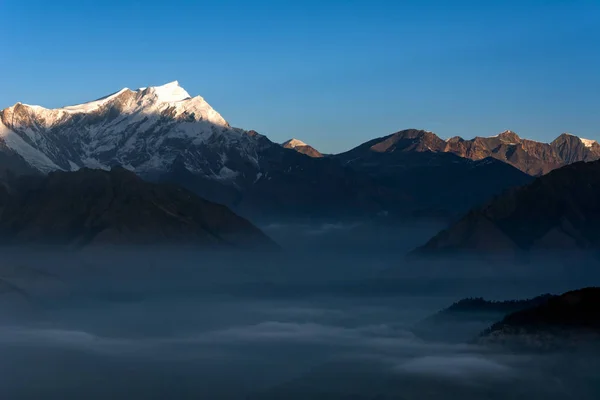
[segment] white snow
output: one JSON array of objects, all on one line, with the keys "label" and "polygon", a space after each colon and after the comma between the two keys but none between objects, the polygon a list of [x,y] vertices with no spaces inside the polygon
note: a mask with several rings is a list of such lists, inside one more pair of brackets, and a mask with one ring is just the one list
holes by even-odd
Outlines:
[{"label": "white snow", "polygon": [[239,173],[230,169],[229,167],[223,166],[219,172],[219,177],[223,179],[233,179],[238,176]]},{"label": "white snow", "polygon": [[[11,124],[2,128],[0,135],[8,145],[34,167],[44,172],[60,169],[74,170],[83,167],[108,169],[108,165],[116,163],[129,166],[138,172],[161,171],[169,167],[177,155],[184,155],[186,168],[206,175],[203,156],[194,149],[209,142],[221,157],[221,166],[229,162],[224,149],[234,148],[245,159],[259,169],[256,139],[243,130],[234,128],[200,96],[192,97],[175,81],[165,85],[138,89],[134,91],[125,88],[108,96],[91,102],[54,109],[28,105],[24,114],[14,112],[21,103],[3,110]],[[226,167],[209,176],[216,179],[230,179],[240,174]],[[104,118],[100,111],[117,103],[121,114]],[[74,153],[77,164],[66,156]],[[81,114],[95,117],[87,119],[79,119]]]},{"label": "white snow", "polygon": [[[177,117],[186,112],[189,116],[193,113],[195,121],[203,121],[229,128],[227,121],[206,102],[201,96],[191,97],[188,92],[179,85],[177,80],[164,85],[138,89],[133,92],[140,96],[146,89],[149,96],[145,96],[138,102],[131,102],[130,107],[123,110],[124,114],[135,116],[141,115],[155,115],[169,107],[175,107]],[[46,125],[51,126],[55,122],[63,118],[67,114],[73,114],[90,113],[96,111],[130,89],[124,88],[117,92],[103,98],[90,102],[54,109],[49,109],[36,105],[23,105],[29,107],[35,114],[40,116],[46,121]]]},{"label": "white snow", "polygon": [[17,134],[0,122],[0,138],[4,141],[6,145],[20,155],[33,167],[45,173],[55,170],[63,170],[51,160],[43,153],[30,145],[26,142]]},{"label": "white snow", "polygon": [[289,140],[282,145],[287,146],[288,146],[292,148],[307,146],[307,144],[297,139],[294,138]]},{"label": "white snow", "polygon": [[76,171],[80,169],[80,167],[72,161],[70,160],[68,161],[71,169],[71,171]]},{"label": "white snow", "polygon": [[162,102],[173,103],[185,100],[185,99],[189,99],[192,97],[179,85],[178,81],[174,81],[164,85],[149,88],[156,94],[158,100]]},{"label": "white snow", "polygon": [[[64,111],[72,113],[88,113],[96,110],[113,99],[129,89],[128,88],[124,88],[119,91],[113,94],[98,100],[86,103],[71,106],[67,106],[62,108],[56,109],[59,110]],[[42,107],[36,106],[39,108],[44,108]]]},{"label": "white snow", "polygon": [[597,141],[583,138],[580,138],[580,140],[584,145],[585,147],[590,148],[592,147],[594,143],[597,143]]},{"label": "white snow", "polygon": [[92,158],[88,158],[86,159],[82,159],[82,163],[83,163],[85,167],[93,169],[111,170],[110,169],[110,167],[106,166],[96,159]]}]

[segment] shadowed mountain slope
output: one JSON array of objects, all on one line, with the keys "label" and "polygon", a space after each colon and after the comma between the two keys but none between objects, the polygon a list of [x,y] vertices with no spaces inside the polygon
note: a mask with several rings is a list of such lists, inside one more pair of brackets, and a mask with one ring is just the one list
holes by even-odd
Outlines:
[{"label": "shadowed mountain slope", "polygon": [[110,171],[94,170],[84,168],[74,172],[53,172],[44,177],[29,176],[11,179],[1,187],[2,193],[0,220],[0,236],[4,244],[58,244],[78,247],[93,244],[167,244],[211,246],[219,245],[270,248],[276,247],[262,232],[246,220],[236,215],[224,206],[207,201],[180,187],[148,183],[124,168],[116,167]]},{"label": "shadowed mountain slope", "polygon": [[513,189],[493,199],[486,205],[472,210],[460,220],[434,237],[423,246],[416,250],[415,254],[436,255],[461,252],[475,252],[490,253],[501,252],[516,253],[534,250],[600,250],[600,161],[582,162],[563,167],[537,179],[529,185]]}]

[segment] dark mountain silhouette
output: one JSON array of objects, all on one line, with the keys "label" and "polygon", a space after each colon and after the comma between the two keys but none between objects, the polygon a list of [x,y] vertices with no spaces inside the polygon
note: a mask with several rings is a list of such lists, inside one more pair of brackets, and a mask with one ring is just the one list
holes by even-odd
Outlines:
[{"label": "dark mountain silhouette", "polygon": [[84,168],[74,172],[53,172],[45,176],[27,176],[10,179],[1,186],[0,236],[4,245],[39,244],[57,244],[77,247],[94,244],[167,244],[213,246],[225,245],[229,246],[271,248],[276,247],[262,232],[246,220],[236,215],[224,206],[207,201],[180,187],[148,183],[124,168],[116,167],[110,171],[96,170]]},{"label": "dark mountain silhouette", "polygon": [[537,179],[529,185],[512,189],[493,199],[483,207],[475,208],[460,220],[435,236],[423,246],[416,250],[414,254],[435,255],[462,252],[481,252],[486,253],[497,252],[520,253],[535,250],[600,250],[600,231],[598,227],[600,223],[600,160],[588,163],[582,162],[563,167]]},{"label": "dark mountain silhouette", "polygon": [[545,294],[531,299],[500,301],[491,301],[480,298],[466,298],[454,303],[450,306],[428,317],[416,324],[413,331],[418,335],[426,339],[462,342],[472,339],[473,332],[480,332],[494,322],[513,312],[531,308],[545,303],[555,295]]},{"label": "dark mountain silhouette", "polygon": [[438,316],[449,315],[459,313],[486,312],[502,313],[506,314],[544,304],[551,298],[555,297],[555,295],[545,294],[530,299],[516,300],[490,301],[480,297],[478,298],[466,298],[454,303],[449,307],[434,315]]},{"label": "dark mountain silhouette", "polygon": [[483,332],[478,339],[478,342],[528,347],[535,349],[549,349],[575,346],[582,344],[598,343],[600,336],[600,287],[590,287],[568,292],[562,295],[553,297],[540,305],[512,313]]},{"label": "dark mountain silhouette", "polygon": [[331,157],[359,173],[367,175],[394,194],[396,198],[401,200],[405,208],[413,211],[413,215],[457,217],[471,208],[479,205],[508,188],[523,185],[531,182],[532,178],[512,166],[492,158],[474,161],[449,153],[440,153],[427,150],[438,148],[444,142],[429,132],[412,130],[406,131],[401,135],[392,136],[384,141],[374,140],[361,145],[350,151]]}]

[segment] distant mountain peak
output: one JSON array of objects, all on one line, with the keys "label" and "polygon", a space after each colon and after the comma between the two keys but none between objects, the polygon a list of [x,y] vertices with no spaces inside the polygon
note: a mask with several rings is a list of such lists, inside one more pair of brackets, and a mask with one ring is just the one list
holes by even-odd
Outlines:
[{"label": "distant mountain peak", "polygon": [[394,133],[394,137],[395,136],[410,138],[415,138],[425,136],[430,136],[432,135],[437,136],[432,132],[427,130],[412,128],[408,128],[410,129],[405,129]]},{"label": "distant mountain peak", "polygon": [[370,151],[381,152],[408,151],[415,151],[419,152],[423,151],[440,152],[444,149],[446,142],[440,138],[434,133],[429,131],[417,129],[406,129],[378,139],[370,142]]},{"label": "distant mountain peak", "polygon": [[283,147],[289,148],[293,148],[301,146],[307,146],[307,144],[298,139],[294,138],[291,139],[283,143],[282,144]]},{"label": "distant mountain peak", "polygon": [[148,109],[170,104],[180,110],[185,109],[188,113],[195,112],[205,113],[211,122],[221,125],[229,125],[201,96],[192,97],[185,89],[180,86],[178,80],[159,86],[142,87],[136,90],[132,90],[126,87],[111,94],[92,101],[58,108],[51,109],[36,105],[31,105],[18,102],[5,110],[18,109],[24,107],[33,113],[41,115],[45,121],[64,117],[63,113],[74,114],[84,114],[96,112],[117,103],[129,106],[124,111],[128,109],[132,112],[143,109],[148,112],[155,111]]},{"label": "distant mountain peak", "polygon": [[179,81],[174,81],[160,86],[150,87],[147,88],[148,91],[154,93],[159,101],[167,103],[173,103],[189,99],[191,99],[191,97],[187,91],[179,85]]},{"label": "distant mountain peak", "polygon": [[387,136],[372,140],[361,145],[373,152],[420,152],[427,151],[441,153],[450,153],[473,160],[481,160],[489,157],[496,158],[511,165],[532,176],[542,175],[556,168],[578,161],[592,161],[600,158],[600,144],[594,140],[584,139],[568,134],[562,134],[551,143],[544,143],[531,140],[523,139],[515,132],[511,130],[506,130],[496,135],[487,137],[478,136],[467,140],[457,135],[442,141],[436,134],[429,131],[416,129],[406,129]]},{"label": "distant mountain peak", "polygon": [[560,134],[553,142],[563,139],[561,140],[568,140],[574,138],[578,138],[577,136],[567,132]]},{"label": "distant mountain peak", "polygon": [[501,141],[513,143],[517,143],[521,141],[521,138],[513,131],[509,130],[505,130],[497,136]]},{"label": "distant mountain peak", "polygon": [[198,150],[203,146],[211,145],[215,153],[224,154],[224,148],[235,148],[242,158],[256,164],[254,140],[242,130],[234,128],[200,96],[192,97],[180,86],[178,80],[159,86],[154,86],[133,90],[126,88],[89,102],[52,109],[19,103],[0,111],[0,142],[25,159],[28,164],[45,173],[54,170],[72,171],[82,167],[107,169],[116,164],[123,165],[139,173],[162,173],[169,169],[178,154],[183,154],[189,170],[222,179],[218,172],[231,157],[218,156],[218,165],[209,166],[205,158],[192,149]]},{"label": "distant mountain peak", "polygon": [[558,136],[554,142],[557,142],[561,140],[572,140],[581,142],[586,148],[590,148],[599,143],[596,140],[588,139],[577,136],[567,132],[566,132]]},{"label": "distant mountain peak", "polygon": [[447,143],[458,143],[463,142],[466,140],[459,136],[454,136],[447,139],[446,140]]},{"label": "distant mountain peak", "polygon": [[319,158],[324,156],[320,152],[311,146],[298,139],[293,138],[281,144],[281,146],[285,148],[294,150],[298,152],[314,158]]}]

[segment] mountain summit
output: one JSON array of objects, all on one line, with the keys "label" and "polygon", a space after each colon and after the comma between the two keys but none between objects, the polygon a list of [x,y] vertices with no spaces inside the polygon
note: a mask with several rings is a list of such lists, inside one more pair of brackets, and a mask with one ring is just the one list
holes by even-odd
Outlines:
[{"label": "mountain summit", "polygon": [[297,139],[293,138],[281,144],[283,147],[288,149],[292,149],[300,153],[307,155],[311,157],[318,158],[323,157],[323,155],[313,147]]},{"label": "mountain summit", "polygon": [[144,173],[165,171],[181,153],[189,169],[204,170],[204,162],[194,155],[194,148],[206,142],[216,133],[225,141],[247,142],[251,141],[243,131],[231,128],[225,119],[200,96],[192,97],[175,81],[162,86],[144,88],[132,90],[126,88],[100,99],[82,104],[53,109],[19,103],[0,112],[0,143],[8,149],[18,154],[32,166],[43,172],[58,170],[76,170],[83,167],[107,169],[115,165],[122,165],[131,170]]}]

